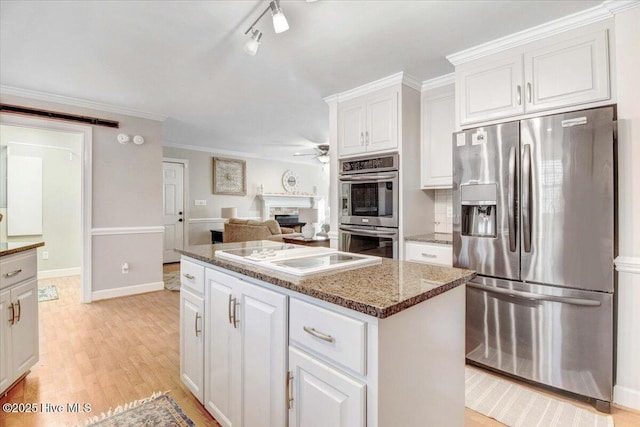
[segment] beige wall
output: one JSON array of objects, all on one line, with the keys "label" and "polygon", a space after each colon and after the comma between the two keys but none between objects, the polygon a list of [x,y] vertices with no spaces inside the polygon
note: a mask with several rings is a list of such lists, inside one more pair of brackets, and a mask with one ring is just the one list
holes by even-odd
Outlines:
[{"label": "beige wall", "polygon": [[[213,195],[213,175],[212,157],[219,157],[230,158],[230,155],[218,155],[214,153],[169,147],[164,147],[164,157],[182,159],[189,161],[188,173],[189,177],[189,198],[186,209],[189,219],[220,219],[222,207],[237,207],[239,217],[261,217],[262,202],[257,194],[258,187],[262,185],[265,193],[285,193],[281,182],[282,176],[286,170],[291,170],[299,176],[299,192],[314,193],[314,187],[316,192],[324,201],[327,206],[329,187],[329,166],[296,163],[263,159],[234,157],[246,161],[247,179],[247,196]],[[212,221],[188,223],[189,244],[193,245],[210,243],[210,229],[220,228],[220,223]],[[198,206],[194,205],[194,200],[206,200],[207,206]],[[325,212],[326,218],[324,222],[329,223],[328,212]]]},{"label": "beige wall", "polygon": [[[46,246],[38,248],[38,272],[53,274],[78,274],[81,262],[81,232],[80,228],[81,198],[81,138],[78,134],[21,127],[0,125],[0,150],[5,150],[8,143],[13,142],[45,145],[71,149],[74,154],[70,157],[69,151],[48,148],[16,145],[11,145],[11,154],[42,158],[43,163],[43,234],[38,236],[17,236],[7,237],[7,218],[0,223],[0,241],[45,241]],[[0,176],[0,186],[5,187],[6,177],[3,172]],[[48,254],[48,259],[44,259],[42,254],[45,250]],[[4,163],[0,169],[6,170]],[[0,160],[7,160],[3,155]],[[6,208],[1,211],[6,215]]]},{"label": "beige wall", "polygon": [[[162,267],[163,237],[162,232],[150,233],[139,233],[134,230],[138,227],[162,227],[161,205],[162,201],[162,122],[104,111],[7,95],[2,95],[1,102],[18,105],[120,121],[120,129],[92,126],[92,227],[104,229],[107,235],[93,235],[92,240],[92,265],[93,273],[91,278],[92,292],[104,291],[136,285],[160,284],[162,280]],[[118,133],[143,136],[146,142],[141,147],[133,144],[120,145],[116,138]],[[130,274],[121,274],[121,263],[127,261],[130,266]],[[133,227],[132,234],[122,234],[121,227]],[[139,248],[133,252],[127,248]],[[126,252],[126,260],[120,256]]]},{"label": "beige wall", "polygon": [[618,181],[619,257],[636,265],[636,272],[620,271],[618,275],[618,286],[617,375],[614,398],[617,403],[640,410],[640,364],[638,360],[640,352],[640,183],[640,26],[640,6],[615,15],[615,32],[618,97]]}]

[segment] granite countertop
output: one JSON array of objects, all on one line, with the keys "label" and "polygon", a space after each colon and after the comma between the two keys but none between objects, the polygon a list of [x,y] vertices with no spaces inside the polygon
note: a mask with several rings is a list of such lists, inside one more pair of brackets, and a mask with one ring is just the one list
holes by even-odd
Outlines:
[{"label": "granite countertop", "polygon": [[222,244],[193,246],[176,251],[186,256],[294,291],[379,318],[386,318],[465,283],[477,275],[474,271],[433,265],[394,260],[383,258],[381,264],[344,271],[329,273],[323,273],[303,278],[266,269],[254,265],[238,263],[215,257],[216,250],[249,247],[254,247],[262,242],[243,242]]},{"label": "granite countertop", "polygon": [[45,242],[0,242],[0,257],[25,251],[35,248],[39,247],[44,246]]},{"label": "granite countertop", "polygon": [[414,235],[405,237],[405,241],[411,241],[431,243],[444,244],[452,245],[452,234],[448,233],[427,233],[429,234]]}]

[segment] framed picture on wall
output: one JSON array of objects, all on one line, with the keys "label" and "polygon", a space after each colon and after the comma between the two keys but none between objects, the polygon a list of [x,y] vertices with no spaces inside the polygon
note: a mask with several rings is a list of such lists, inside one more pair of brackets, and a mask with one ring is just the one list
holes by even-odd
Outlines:
[{"label": "framed picture on wall", "polygon": [[213,157],[213,194],[226,195],[246,195],[246,162],[242,160]]}]

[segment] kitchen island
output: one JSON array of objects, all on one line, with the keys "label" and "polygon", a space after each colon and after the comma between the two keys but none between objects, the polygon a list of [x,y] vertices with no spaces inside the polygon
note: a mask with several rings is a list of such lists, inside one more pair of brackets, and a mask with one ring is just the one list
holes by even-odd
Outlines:
[{"label": "kitchen island", "polygon": [[380,264],[344,271],[323,273],[303,278],[217,257],[216,251],[257,246],[273,248],[274,242],[246,242],[228,244],[195,246],[181,250],[181,379],[223,426],[244,425],[294,426],[412,426],[439,425],[462,426],[464,422],[464,284],[476,275],[473,271],[383,259]]}]

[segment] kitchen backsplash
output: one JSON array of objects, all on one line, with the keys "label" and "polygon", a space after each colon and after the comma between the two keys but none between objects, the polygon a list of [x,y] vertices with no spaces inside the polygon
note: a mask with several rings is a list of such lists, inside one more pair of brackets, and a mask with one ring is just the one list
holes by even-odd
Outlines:
[{"label": "kitchen backsplash", "polygon": [[445,189],[443,190],[435,190],[434,218],[435,224],[434,232],[447,233],[452,233],[452,189]]}]

